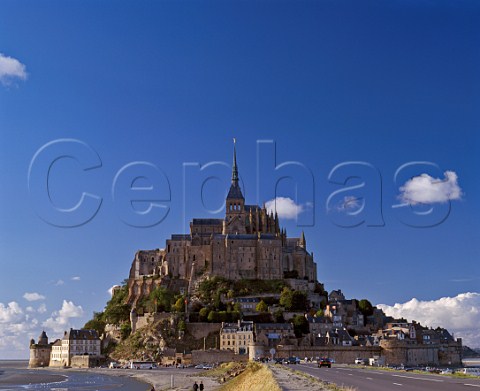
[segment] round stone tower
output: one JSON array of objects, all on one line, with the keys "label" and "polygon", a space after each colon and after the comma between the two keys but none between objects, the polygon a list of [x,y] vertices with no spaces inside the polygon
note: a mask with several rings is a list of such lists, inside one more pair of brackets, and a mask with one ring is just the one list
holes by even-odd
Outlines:
[{"label": "round stone tower", "polygon": [[30,368],[43,367],[49,366],[50,360],[51,348],[52,350],[51,344],[48,343],[48,338],[44,330],[40,336],[36,344],[34,339],[30,339],[30,353],[29,366]]}]

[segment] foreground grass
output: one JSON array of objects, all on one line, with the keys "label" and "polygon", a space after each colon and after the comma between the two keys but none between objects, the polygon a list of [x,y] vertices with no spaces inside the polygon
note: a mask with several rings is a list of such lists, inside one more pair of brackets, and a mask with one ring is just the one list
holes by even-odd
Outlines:
[{"label": "foreground grass", "polygon": [[272,372],[264,365],[252,361],[241,374],[229,381],[220,388],[220,391],[281,391],[281,389],[273,376]]},{"label": "foreground grass", "polygon": [[282,368],[283,368],[299,376],[301,376],[309,380],[310,382],[318,384],[322,386],[325,390],[332,391],[357,391],[357,389],[353,387],[345,386],[340,386],[336,384],[323,381],[307,373],[297,370],[282,366]]},{"label": "foreground grass", "polygon": [[232,373],[239,373],[246,369],[247,363],[233,362],[224,363],[217,367],[202,373],[197,374],[196,376],[207,377],[212,377],[220,381],[222,378],[226,378],[230,377]]}]

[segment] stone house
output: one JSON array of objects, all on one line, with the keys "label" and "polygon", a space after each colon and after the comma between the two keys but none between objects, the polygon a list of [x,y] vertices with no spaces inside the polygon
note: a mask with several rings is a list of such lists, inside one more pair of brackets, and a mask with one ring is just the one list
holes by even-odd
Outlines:
[{"label": "stone house", "polygon": [[256,323],[255,326],[255,340],[257,344],[262,345],[268,347],[275,347],[280,344],[289,344],[295,340],[295,336],[294,331],[293,324],[289,323]]},{"label": "stone house", "polygon": [[249,345],[254,342],[254,325],[252,321],[239,321],[236,323],[228,323],[222,322],[220,333],[220,350],[230,350],[237,354],[244,355],[249,353]]},{"label": "stone house", "polygon": [[[65,367],[72,366],[75,361],[80,362],[83,367],[86,361],[90,364],[91,358],[99,358],[101,355],[101,341],[96,331],[94,330],[78,330],[70,329],[70,331],[65,331],[63,338],[55,342],[55,348],[51,351],[55,355],[50,361],[50,366]],[[89,360],[78,359],[79,356],[89,357]],[[74,360],[75,356],[77,359]]]}]

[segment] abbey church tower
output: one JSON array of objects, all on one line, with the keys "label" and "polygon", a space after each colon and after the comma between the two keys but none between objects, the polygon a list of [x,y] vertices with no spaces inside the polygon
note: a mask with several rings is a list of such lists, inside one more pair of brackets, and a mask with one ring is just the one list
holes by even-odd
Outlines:
[{"label": "abbey church tower", "polygon": [[223,234],[246,234],[246,223],[245,200],[239,185],[238,170],[236,158],[236,153],[235,138],[234,140],[234,148],[231,185],[226,200],[226,216],[223,225]]}]

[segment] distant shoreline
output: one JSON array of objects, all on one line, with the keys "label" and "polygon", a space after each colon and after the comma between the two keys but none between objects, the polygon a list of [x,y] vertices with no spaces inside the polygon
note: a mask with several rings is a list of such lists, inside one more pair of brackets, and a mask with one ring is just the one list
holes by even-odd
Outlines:
[{"label": "distant shoreline", "polygon": [[465,367],[480,367],[480,357],[475,357],[477,358],[464,358],[462,361]]}]

